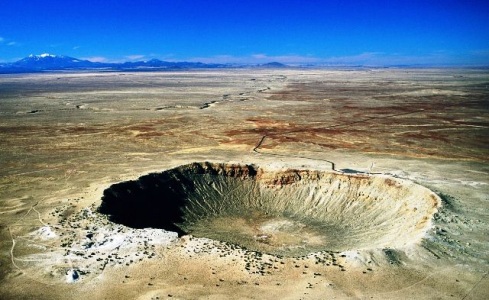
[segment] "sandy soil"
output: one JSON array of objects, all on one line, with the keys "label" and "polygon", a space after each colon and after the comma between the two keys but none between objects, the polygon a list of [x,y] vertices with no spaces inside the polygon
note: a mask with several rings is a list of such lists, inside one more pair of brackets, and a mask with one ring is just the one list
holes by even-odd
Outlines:
[{"label": "sandy soil", "polygon": [[[151,73],[105,73],[0,75],[0,299],[62,299],[84,297],[95,299],[483,299],[489,298],[489,214],[487,209],[489,198],[489,72],[482,70],[450,69],[357,69],[353,70],[233,70]],[[416,183],[436,193],[443,202],[422,238],[403,246],[348,247],[293,257],[285,257],[246,250],[235,245],[204,238],[184,236],[157,228],[132,228],[111,221],[98,211],[104,191],[114,184],[196,161],[254,164],[270,169],[301,168],[348,174],[371,173]]]}]

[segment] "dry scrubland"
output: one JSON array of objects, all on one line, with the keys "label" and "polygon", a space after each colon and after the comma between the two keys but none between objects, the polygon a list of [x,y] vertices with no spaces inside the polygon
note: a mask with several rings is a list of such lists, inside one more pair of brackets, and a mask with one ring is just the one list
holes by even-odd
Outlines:
[{"label": "dry scrubland", "polygon": [[426,69],[282,70],[224,70],[151,73],[69,73],[0,75],[0,299],[61,299],[86,297],[101,299],[488,299],[489,295],[489,212],[489,73],[484,70],[450,69]]}]

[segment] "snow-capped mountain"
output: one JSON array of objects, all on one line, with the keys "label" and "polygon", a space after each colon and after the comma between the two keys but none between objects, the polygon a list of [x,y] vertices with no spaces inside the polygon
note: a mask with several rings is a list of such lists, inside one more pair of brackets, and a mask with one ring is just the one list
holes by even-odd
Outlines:
[{"label": "snow-capped mountain", "polygon": [[206,64],[198,62],[170,62],[154,59],[147,61],[142,61],[118,63],[108,63],[92,62],[87,60],[83,60],[67,56],[48,54],[50,53],[45,53],[38,55],[31,55],[13,63],[8,63],[0,65],[0,73],[20,73],[31,72],[54,71],[99,70],[131,70],[135,71],[154,70],[177,69],[206,68],[221,68],[227,66],[220,64]]},{"label": "snow-capped mountain", "polygon": [[[186,69],[221,68],[232,68],[241,67],[236,65],[216,64],[209,64],[198,62],[171,62],[154,59],[147,61],[142,61],[118,63],[108,63],[92,62],[88,60],[84,60],[66,56],[44,53],[39,55],[31,55],[15,62],[0,64],[0,73],[23,73],[32,72],[55,71],[69,71],[90,70],[95,71],[99,70],[110,71],[156,71],[163,70]],[[286,66],[278,63],[272,63],[268,64],[254,66],[256,67],[281,68]]]},{"label": "snow-capped mountain", "polygon": [[21,69],[40,70],[54,70],[71,69],[88,68],[93,67],[93,63],[86,60],[82,60],[71,57],[65,56],[61,56],[45,53],[40,55],[29,55],[29,56],[11,64],[11,66]]}]

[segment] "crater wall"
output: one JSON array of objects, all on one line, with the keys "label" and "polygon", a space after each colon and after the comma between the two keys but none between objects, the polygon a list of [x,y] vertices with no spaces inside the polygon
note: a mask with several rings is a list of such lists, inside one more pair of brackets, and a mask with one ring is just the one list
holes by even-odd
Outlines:
[{"label": "crater wall", "polygon": [[342,251],[381,248],[400,248],[419,242],[431,224],[431,220],[441,203],[440,198],[430,190],[413,182],[385,175],[349,174],[302,169],[267,170],[255,165],[201,162],[185,165],[161,172],[142,176],[137,180],[114,184],[104,192],[100,212],[109,215],[111,220],[135,228],[158,228],[201,237],[205,237],[236,244],[253,250],[284,255],[301,255],[324,250]]}]

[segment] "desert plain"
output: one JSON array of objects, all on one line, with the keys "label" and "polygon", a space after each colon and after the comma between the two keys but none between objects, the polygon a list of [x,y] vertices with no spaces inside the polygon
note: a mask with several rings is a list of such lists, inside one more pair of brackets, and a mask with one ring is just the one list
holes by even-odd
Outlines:
[{"label": "desert plain", "polygon": [[[489,299],[489,71],[485,69],[444,68],[242,69],[153,72],[91,72],[0,75],[0,299],[11,299],[273,299]],[[195,206],[185,210],[197,219],[204,216],[203,222],[180,232],[158,222],[181,212],[154,194],[154,187],[170,182],[169,191]],[[252,203],[254,210],[242,212],[239,203]]]}]

